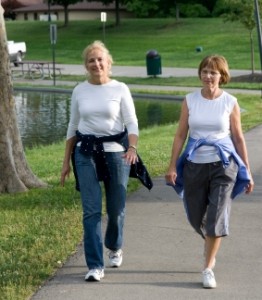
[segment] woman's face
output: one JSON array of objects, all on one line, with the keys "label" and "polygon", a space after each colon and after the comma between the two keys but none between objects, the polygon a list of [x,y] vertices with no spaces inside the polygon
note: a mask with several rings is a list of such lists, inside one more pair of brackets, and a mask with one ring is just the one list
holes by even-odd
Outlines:
[{"label": "woman's face", "polygon": [[203,86],[212,87],[214,87],[219,86],[221,75],[219,71],[210,67],[207,66],[203,68],[200,73],[200,77],[203,84]]},{"label": "woman's face", "polygon": [[93,49],[88,55],[87,63],[86,64],[86,68],[89,73],[91,77],[108,77],[109,73],[111,67],[109,63],[107,54],[103,51],[100,49]]}]

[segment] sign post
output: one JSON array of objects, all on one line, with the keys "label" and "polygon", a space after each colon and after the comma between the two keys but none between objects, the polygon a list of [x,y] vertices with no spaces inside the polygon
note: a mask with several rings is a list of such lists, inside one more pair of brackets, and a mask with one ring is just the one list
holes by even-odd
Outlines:
[{"label": "sign post", "polygon": [[107,13],[105,12],[101,12],[101,21],[103,24],[103,41],[105,44],[105,25],[107,18]]},{"label": "sign post", "polygon": [[52,47],[53,57],[53,84],[55,87],[56,83],[56,79],[55,64],[55,46],[57,39],[57,28],[56,24],[51,24],[50,27],[50,39]]}]

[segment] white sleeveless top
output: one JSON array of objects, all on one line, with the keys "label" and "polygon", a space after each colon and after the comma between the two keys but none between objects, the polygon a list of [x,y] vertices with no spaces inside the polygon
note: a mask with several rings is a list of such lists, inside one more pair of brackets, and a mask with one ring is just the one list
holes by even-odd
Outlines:
[{"label": "white sleeveless top", "polygon": [[[186,95],[186,100],[189,112],[189,134],[191,138],[198,139],[202,138],[209,139],[220,139],[230,135],[230,115],[233,109],[237,102],[237,100],[235,97],[224,91],[222,93],[218,98],[211,100],[204,98],[201,93],[201,89],[197,91]],[[196,150],[194,155],[193,162],[198,163],[207,163],[221,160],[220,159],[214,146],[202,146]]]}]

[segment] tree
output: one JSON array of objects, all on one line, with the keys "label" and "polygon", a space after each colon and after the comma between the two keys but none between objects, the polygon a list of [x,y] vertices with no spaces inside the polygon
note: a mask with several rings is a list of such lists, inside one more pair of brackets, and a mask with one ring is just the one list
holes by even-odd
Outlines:
[{"label": "tree", "polygon": [[43,187],[48,186],[35,176],[31,170],[26,160],[20,135],[17,122],[15,103],[13,96],[10,67],[9,54],[8,55],[7,41],[4,18],[3,16],[4,12],[0,0],[0,58],[1,56],[0,65],[0,166],[1,170],[0,175],[0,193],[11,193],[22,192],[34,187]]},{"label": "tree", "polygon": [[[251,67],[252,73],[253,75],[255,70],[254,65],[254,48],[253,35],[253,31],[256,26],[256,23],[254,11],[255,11],[254,2],[250,0],[222,0],[218,2],[222,6],[227,9],[227,12],[223,14],[225,22],[226,21],[232,21],[230,22],[238,21],[244,25],[247,30],[248,28],[250,40],[251,56]],[[262,0],[259,0],[259,3],[262,4]]]},{"label": "tree", "polygon": [[101,1],[93,0],[86,0],[89,2],[102,2],[102,4],[107,5],[114,2],[115,4],[115,11],[116,21],[116,25],[117,27],[120,23],[120,4],[126,4],[124,3],[128,0],[99,0]]},{"label": "tree", "polygon": [[126,5],[127,9],[131,11],[138,17],[150,17],[155,16],[156,13],[159,12],[160,2],[160,0],[143,1],[144,0],[126,0]]},{"label": "tree", "polygon": [[3,1],[2,2],[2,6],[4,10],[4,16],[5,18],[9,18],[14,20],[16,15],[15,14],[13,10],[19,8],[23,7],[24,5],[17,0],[5,0]]},{"label": "tree", "polygon": [[64,17],[65,15],[64,22],[64,26],[67,27],[68,25],[69,20],[68,13],[68,6],[72,4],[74,4],[78,2],[82,2],[84,0],[46,0],[45,2],[49,3],[47,4],[56,5],[62,5],[64,8]]}]

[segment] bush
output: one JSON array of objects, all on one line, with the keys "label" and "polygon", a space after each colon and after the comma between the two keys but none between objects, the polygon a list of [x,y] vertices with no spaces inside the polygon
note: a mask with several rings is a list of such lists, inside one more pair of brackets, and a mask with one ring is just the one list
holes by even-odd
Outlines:
[{"label": "bush", "polygon": [[196,18],[199,17],[210,17],[210,13],[207,8],[200,4],[190,4],[186,5],[186,4],[180,6],[180,13],[182,17]]},{"label": "bush", "polygon": [[212,13],[212,16],[215,17],[219,17],[226,13],[229,13],[230,11],[229,7],[225,6],[224,0],[218,0],[216,3],[216,4]]}]

